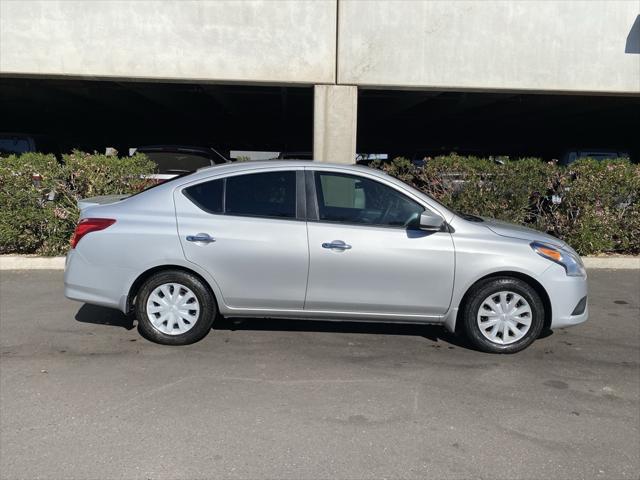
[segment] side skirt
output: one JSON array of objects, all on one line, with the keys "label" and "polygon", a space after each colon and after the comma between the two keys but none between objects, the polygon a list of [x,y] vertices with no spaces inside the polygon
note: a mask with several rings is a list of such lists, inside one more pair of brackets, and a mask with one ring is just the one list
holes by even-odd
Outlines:
[{"label": "side skirt", "polygon": [[366,312],[321,311],[289,310],[240,309],[239,309],[225,309],[222,315],[228,318],[269,318],[311,320],[331,321],[370,322],[400,323],[405,324],[419,324],[440,325],[444,323],[446,316],[440,316],[411,315],[391,314],[381,314]]}]

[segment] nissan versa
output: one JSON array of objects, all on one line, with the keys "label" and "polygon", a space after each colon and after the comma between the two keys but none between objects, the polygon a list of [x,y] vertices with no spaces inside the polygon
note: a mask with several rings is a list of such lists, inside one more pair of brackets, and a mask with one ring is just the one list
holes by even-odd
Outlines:
[{"label": "nissan versa", "polygon": [[569,245],[551,236],[527,228],[454,212],[417,190],[381,172],[363,167],[312,163],[302,161],[242,162],[212,167],[167,182],[130,197],[98,198],[85,201],[66,262],[65,291],[67,298],[118,309],[127,314],[135,314],[142,334],[156,343],[175,345],[194,343],[208,334],[216,316],[370,321],[444,325],[448,330],[464,332],[475,347],[487,352],[510,353],[524,349],[536,339],[543,329],[565,327],[586,321],[588,315],[586,273],[581,259]]}]

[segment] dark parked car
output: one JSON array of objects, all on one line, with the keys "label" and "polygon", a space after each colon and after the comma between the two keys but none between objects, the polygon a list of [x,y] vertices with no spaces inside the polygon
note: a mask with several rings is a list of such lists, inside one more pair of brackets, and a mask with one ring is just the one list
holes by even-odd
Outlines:
[{"label": "dark parked car", "polygon": [[25,153],[33,152],[50,153],[56,155],[57,158],[60,158],[60,150],[56,142],[47,136],[27,133],[9,133],[5,132],[0,134],[0,155],[5,156],[13,154],[19,155]]},{"label": "dark parked car", "polygon": [[213,148],[207,147],[168,145],[154,145],[152,146],[144,146],[133,149],[131,153],[143,153],[157,165],[157,173],[153,175],[153,178],[163,181],[180,175],[194,172],[200,168],[230,162],[227,158],[219,152]]},{"label": "dark parked car", "polygon": [[629,160],[630,156],[628,152],[614,149],[574,149],[564,152],[559,161],[559,164],[566,166],[580,159],[589,158],[601,161],[608,160],[620,160],[624,159]]}]

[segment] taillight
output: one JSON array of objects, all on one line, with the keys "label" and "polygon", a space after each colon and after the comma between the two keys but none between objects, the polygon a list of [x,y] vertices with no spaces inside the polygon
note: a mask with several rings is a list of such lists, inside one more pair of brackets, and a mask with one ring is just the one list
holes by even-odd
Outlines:
[{"label": "taillight", "polygon": [[86,234],[105,229],[115,223],[116,219],[98,218],[83,218],[78,224],[71,239],[71,249],[75,248],[78,243]]}]

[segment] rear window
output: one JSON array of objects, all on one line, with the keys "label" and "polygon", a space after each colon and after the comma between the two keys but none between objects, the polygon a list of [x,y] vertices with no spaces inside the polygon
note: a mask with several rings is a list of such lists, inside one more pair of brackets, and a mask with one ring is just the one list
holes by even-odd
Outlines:
[{"label": "rear window", "polygon": [[174,182],[190,174],[188,173],[183,173],[172,178],[165,180],[155,181],[152,179],[148,179],[147,181],[150,185],[135,193],[128,197],[132,197],[148,191],[161,185],[165,185],[168,183]]},{"label": "rear window", "polygon": [[161,152],[148,152],[140,151],[144,154],[157,165],[158,173],[163,174],[176,174],[193,172],[203,167],[211,166],[214,163],[207,157],[194,154],[185,153]]}]

